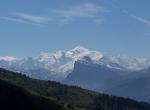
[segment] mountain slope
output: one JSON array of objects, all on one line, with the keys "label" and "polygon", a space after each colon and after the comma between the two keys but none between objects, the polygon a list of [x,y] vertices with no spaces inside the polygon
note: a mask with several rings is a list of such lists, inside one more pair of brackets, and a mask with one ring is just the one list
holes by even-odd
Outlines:
[{"label": "mountain slope", "polygon": [[150,68],[147,69],[143,70],[142,70],[135,73],[134,71],[132,74],[131,76],[130,74],[130,79],[126,80],[123,81],[117,84],[111,88],[108,88],[106,91],[105,89],[105,93],[107,93],[119,96],[129,97],[133,99],[141,101],[145,101],[150,102],[150,85],[149,87],[150,81]]},{"label": "mountain slope", "polygon": [[11,110],[9,109],[14,110],[51,110],[49,109],[58,110],[79,110],[74,108],[69,108],[66,106],[60,103],[59,102],[49,98],[44,97],[32,92],[30,92],[26,90],[21,87],[19,87],[11,83],[0,79],[0,109],[5,110]]},{"label": "mountain slope", "polygon": [[[40,80],[32,79],[23,75],[9,71],[2,69],[0,69],[0,78],[4,80],[6,80],[19,86],[21,86],[25,88],[26,89],[31,90],[45,97],[52,97],[60,101],[62,101],[69,104],[74,105],[85,110],[150,110],[150,105],[146,103],[141,103],[128,99],[121,98],[117,97],[110,96],[90,91],[76,87],[71,86],[63,85],[59,83],[48,81],[44,81]],[[4,88],[5,90],[5,87]]]},{"label": "mountain slope", "polygon": [[110,68],[106,66],[97,64],[91,64],[90,58],[85,60],[76,61],[73,72],[69,74],[67,78],[65,79],[63,83],[73,85],[80,86],[84,88],[88,89],[105,93],[112,95],[126,97],[131,98],[135,100],[142,101],[150,102],[150,95],[149,90],[150,92],[150,85],[149,87],[150,81],[150,68],[139,71],[127,71],[115,68]]},{"label": "mountain slope", "polygon": [[[36,92],[45,96],[53,97],[59,100],[75,105],[81,106],[85,105],[89,105],[97,95],[97,93],[91,92],[83,89],[77,88],[79,87],[74,87],[60,84],[60,83],[48,81],[33,79],[30,78],[25,76],[25,75],[20,74],[5,70],[6,69],[0,69],[0,78],[4,79],[16,84],[25,88]],[[76,101],[77,100],[79,101]]]},{"label": "mountain slope", "polygon": [[111,69],[106,66],[104,66],[97,64],[91,64],[90,62],[86,61],[86,62],[82,60],[78,61],[75,62],[75,63],[73,72],[69,74],[67,78],[64,81],[64,83],[72,85],[76,85],[80,86],[84,88],[95,90],[97,90],[101,92],[105,90],[105,88],[108,88],[115,83],[114,82],[119,79],[120,80],[124,78],[128,73],[129,75],[128,71],[124,71],[119,69],[113,68],[111,68]]}]

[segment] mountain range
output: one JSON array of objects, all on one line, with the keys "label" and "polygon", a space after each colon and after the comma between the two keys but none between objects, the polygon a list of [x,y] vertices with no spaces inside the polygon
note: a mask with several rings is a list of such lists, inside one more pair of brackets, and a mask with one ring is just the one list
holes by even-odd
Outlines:
[{"label": "mountain range", "polygon": [[[78,46],[73,49],[66,51],[58,51],[49,53],[45,53],[43,52],[39,55],[35,57],[15,58],[17,57],[10,56],[6,56],[0,57],[0,67],[8,69],[14,71],[21,72],[25,74],[34,78],[42,79],[59,80],[65,79],[74,69],[74,65],[76,61],[83,60],[85,61],[90,59],[92,61],[89,63],[94,64],[96,64],[110,68],[112,68],[129,71],[137,71],[150,67],[150,60],[143,58],[132,58],[125,55],[103,55],[101,52],[97,51],[91,51],[88,49],[81,46]],[[36,75],[35,73],[36,71]]]},{"label": "mountain range", "polygon": [[[60,80],[65,78],[69,75],[68,74],[72,72],[74,68],[74,64],[77,60],[81,59],[85,56],[89,56],[93,61],[97,61],[102,58],[102,54],[100,52],[96,51],[90,51],[84,47],[78,46],[77,47],[68,51],[58,51],[50,53],[44,53],[44,52],[39,55],[35,57],[17,58],[10,56],[8,56],[0,57],[0,67],[1,67],[14,71],[21,72],[25,74],[34,78],[46,79],[55,80]],[[35,70],[38,73],[34,74]],[[42,74],[38,71],[42,71]]]},{"label": "mountain range", "polygon": [[135,58],[129,57],[125,55],[105,55],[98,51],[91,51],[88,49],[81,46],[78,46],[73,49],[66,51],[59,51],[48,53],[44,53],[44,52],[39,55],[35,57],[18,58],[10,56],[8,56],[0,57],[0,67],[16,72],[19,72],[24,74],[32,78],[40,79],[45,80],[52,80],[61,82],[67,84],[71,85],[75,85],[88,89],[113,95],[127,97],[137,100],[150,102],[150,95],[148,91],[150,91],[149,83],[150,79],[150,61],[149,59],[141,58]]}]

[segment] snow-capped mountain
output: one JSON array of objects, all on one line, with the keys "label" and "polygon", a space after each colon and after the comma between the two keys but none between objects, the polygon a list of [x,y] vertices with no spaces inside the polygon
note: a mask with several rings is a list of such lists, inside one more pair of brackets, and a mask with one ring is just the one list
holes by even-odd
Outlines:
[{"label": "snow-capped mountain", "polygon": [[108,66],[109,67],[121,69],[135,71],[137,71],[148,68],[150,65],[150,60],[143,58],[137,58],[139,57],[133,58],[129,57],[125,55],[117,55],[113,56],[104,56],[100,61],[100,63]]},{"label": "snow-capped mountain", "polygon": [[[79,46],[76,47],[68,51],[58,51],[50,53],[44,53],[44,52],[39,55],[35,57],[28,57],[20,59],[14,57],[8,56],[4,57],[0,57],[0,67],[8,69],[19,72],[22,72],[28,75],[32,76],[32,73],[29,72],[41,69],[46,71],[47,73],[49,70],[49,74],[50,74],[47,79],[51,79],[51,75],[55,75],[56,77],[63,78],[67,77],[67,75],[73,71],[74,67],[74,65],[75,61],[79,60],[86,56],[90,57],[94,63],[94,61],[96,61],[100,60],[103,56],[100,52],[96,51],[91,51],[83,47]],[[44,73],[43,76],[45,75]],[[45,80],[45,77],[44,78]]]},{"label": "snow-capped mountain", "polygon": [[51,53],[42,53],[37,57],[35,59],[38,63],[41,68],[45,68],[46,69],[65,76],[65,78],[68,74],[69,73],[73,70],[75,61],[82,59],[85,56],[89,56],[93,61],[97,61],[102,58],[102,54],[99,52],[94,51],[90,51],[87,49],[83,47],[79,46],[71,50],[67,51],[58,51]]},{"label": "snow-capped mountain", "polygon": [[7,61],[12,61],[16,60],[16,58],[11,56],[3,56],[5,57],[0,57],[0,60]]},{"label": "snow-capped mountain", "polygon": [[0,57],[0,67],[8,69],[14,71],[20,72],[34,78],[46,80],[52,80],[59,81],[66,84],[80,86],[87,89],[98,91],[110,94],[132,98],[141,101],[148,101],[150,102],[149,92],[146,92],[150,90],[149,86],[150,72],[150,60],[143,58],[132,58],[125,55],[105,55],[98,51],[92,51],[86,48],[79,46],[78,46],[73,49],[66,51],[59,51],[47,53],[43,52],[35,57],[15,58],[17,57],[8,56]]},{"label": "snow-capped mountain", "polygon": [[[87,60],[91,65],[93,64],[97,64],[103,66],[103,65],[109,68],[112,68],[124,70],[135,71],[144,69],[150,66],[150,61],[146,59],[138,58],[132,58],[125,56],[120,56],[122,55],[116,56],[111,56],[103,55],[101,52],[97,51],[92,51],[88,49],[81,46],[78,46],[73,49],[66,51],[59,51],[48,53],[44,53],[44,52],[39,55],[35,57],[17,58],[9,56],[1,57],[0,58],[0,67],[8,69],[15,71],[24,73],[32,77],[40,78],[40,79],[51,79],[51,81],[54,77],[54,80],[57,79],[63,79],[67,77],[69,73],[70,73],[73,71],[75,62],[79,60],[84,62],[84,64]],[[40,73],[40,77],[37,70],[42,70],[42,71],[43,73],[44,74]],[[32,72],[34,71],[34,76],[33,76]],[[35,71],[37,72],[35,75]],[[47,73],[46,75],[45,77],[45,73]],[[44,71],[45,69],[45,72],[43,72]]]}]

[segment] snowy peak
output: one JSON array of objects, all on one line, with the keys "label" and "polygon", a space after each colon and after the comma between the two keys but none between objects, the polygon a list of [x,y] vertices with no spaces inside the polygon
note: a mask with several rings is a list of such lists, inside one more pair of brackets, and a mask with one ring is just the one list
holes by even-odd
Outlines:
[{"label": "snowy peak", "polygon": [[74,58],[81,56],[83,53],[88,53],[89,51],[89,50],[83,47],[79,46],[75,47],[75,48],[68,51],[67,50],[65,54],[67,57]]},{"label": "snowy peak", "polygon": [[119,67],[121,69],[129,70],[134,71],[138,71],[149,67],[150,65],[150,60],[143,58],[135,58],[129,57],[126,55],[117,55],[113,56],[106,56],[101,59],[100,63],[105,64],[103,65],[108,65],[110,67],[114,67],[118,68]]},{"label": "snowy peak", "polygon": [[79,46],[76,47],[70,50],[66,51],[58,51],[50,53],[42,53],[37,57],[35,58],[37,62],[38,61],[41,64],[42,68],[45,68],[50,70],[56,72],[62,73],[63,71],[63,75],[65,73],[69,73],[73,70],[75,61],[80,60],[84,57],[86,56],[90,57],[93,62],[96,61],[100,60],[101,59],[103,55],[100,52],[96,51],[91,51],[83,47]]},{"label": "snowy peak", "polygon": [[71,50],[66,52],[66,56],[73,58],[75,60],[79,60],[86,56],[90,57],[93,61],[97,61],[101,59],[103,56],[100,52],[96,51],[90,51],[90,50],[80,46],[79,46],[75,47],[75,48]]},{"label": "snowy peak", "polygon": [[69,51],[72,52],[75,54],[75,53],[79,53],[88,52],[89,50],[88,49],[81,46],[78,46],[73,49]]},{"label": "snowy peak", "polygon": [[62,57],[63,56],[63,52],[61,51],[55,51],[57,52],[49,53],[42,52],[38,57],[40,60],[41,61],[50,60],[48,59],[56,58],[57,59]]},{"label": "snowy peak", "polygon": [[18,58],[16,58],[12,56],[6,56],[2,57],[1,55],[0,60],[7,61],[13,61],[17,59]]},{"label": "snowy peak", "polygon": [[36,59],[40,62],[51,62],[51,64],[60,63],[61,63],[63,59],[67,59],[65,60],[66,62],[68,58],[68,60],[75,60],[73,61],[79,60],[86,56],[90,57],[92,60],[96,61],[100,60],[103,56],[100,52],[96,51],[91,51],[83,47],[79,46],[78,46],[73,49],[66,51],[58,51],[50,53],[41,53]]}]

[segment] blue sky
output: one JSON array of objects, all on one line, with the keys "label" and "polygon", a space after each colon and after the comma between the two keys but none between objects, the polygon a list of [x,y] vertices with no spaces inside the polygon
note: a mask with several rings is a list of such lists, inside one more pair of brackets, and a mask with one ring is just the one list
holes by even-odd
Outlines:
[{"label": "blue sky", "polygon": [[0,56],[11,55],[19,57],[28,56],[34,56],[38,54],[43,51],[45,52],[49,52],[57,50],[67,50],[79,45],[95,50],[110,54],[126,54],[130,56],[134,56],[150,58],[150,50],[149,46],[150,40],[150,16],[149,12],[150,8],[150,0],[62,0],[64,1],[58,0],[0,0]]}]

